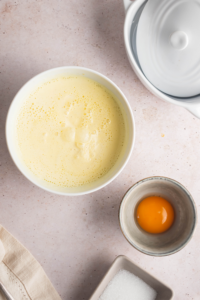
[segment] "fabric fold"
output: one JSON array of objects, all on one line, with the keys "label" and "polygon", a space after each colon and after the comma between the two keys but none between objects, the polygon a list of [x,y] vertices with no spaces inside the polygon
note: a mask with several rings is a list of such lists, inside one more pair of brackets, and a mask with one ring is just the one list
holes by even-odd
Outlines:
[{"label": "fabric fold", "polygon": [[[0,238],[2,245],[0,242],[0,257],[4,257],[0,265],[0,279],[7,289],[12,295],[17,300],[46,300],[44,299],[53,300],[62,300],[48,278],[40,264],[38,262],[26,248],[7,231],[4,227],[0,225]],[[0,300],[5,300],[4,294],[0,295]],[[3,249],[6,251],[3,254]]]}]

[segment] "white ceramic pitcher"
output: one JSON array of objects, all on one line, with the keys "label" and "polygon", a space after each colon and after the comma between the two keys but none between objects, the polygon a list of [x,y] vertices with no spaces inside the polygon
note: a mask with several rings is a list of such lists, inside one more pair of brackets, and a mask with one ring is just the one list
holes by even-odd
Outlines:
[{"label": "white ceramic pitcher", "polygon": [[140,16],[145,5],[147,1],[145,0],[136,0],[132,1],[128,0],[124,0],[124,6],[126,15],[125,19],[124,28],[124,38],[127,55],[130,63],[133,69],[140,80],[147,89],[153,94],[160,99],[186,108],[189,111],[195,116],[200,119],[200,95],[194,97],[188,98],[177,98],[166,94],[162,92],[156,88],[150,83],[141,70],[139,62],[137,56],[136,45],[136,41],[132,40],[131,36],[136,36],[137,26]]}]

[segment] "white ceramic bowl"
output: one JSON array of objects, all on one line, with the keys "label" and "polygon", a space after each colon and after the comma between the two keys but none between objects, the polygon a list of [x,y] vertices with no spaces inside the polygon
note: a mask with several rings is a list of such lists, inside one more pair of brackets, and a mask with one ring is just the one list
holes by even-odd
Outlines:
[{"label": "white ceramic bowl", "polygon": [[[136,38],[137,30],[137,26],[140,16],[145,5],[148,0],[137,0],[133,1],[127,0],[123,0],[126,13],[126,16],[124,26],[124,39],[126,51],[129,61],[135,73],[146,88],[153,94],[160,99],[185,108],[198,118],[200,118],[200,94],[194,97],[188,98],[179,98],[168,95],[159,90],[151,84],[142,71],[138,60],[137,53],[135,38]],[[135,37],[132,41],[131,36]]]},{"label": "white ceramic bowl", "polygon": [[90,298],[89,300],[99,300],[100,297],[109,283],[120,270],[125,270],[133,274],[141,279],[147,284],[155,290],[156,290],[157,294],[156,300],[171,300],[173,297],[173,292],[167,285],[160,281],[160,279],[156,278],[146,271],[142,269],[137,265],[125,256],[118,256],[114,261],[113,263],[99,284],[93,294]]},{"label": "white ceramic bowl", "polygon": [[[154,256],[164,256],[173,254],[180,250],[189,242],[193,235],[197,220],[197,215],[194,201],[190,193],[178,182],[172,179],[164,177],[155,177],[157,176],[144,179],[138,182],[131,187],[125,195],[121,203],[119,213],[119,220],[122,232],[130,244],[138,250],[143,253]],[[173,206],[175,213],[175,219],[173,225],[166,232],[158,234],[150,234],[141,229],[137,222],[135,215],[135,211],[139,202],[148,196],[160,196],[169,201]]]},{"label": "white ceramic bowl", "polygon": [[[86,68],[76,67],[60,67],[58,68],[54,68],[39,74],[26,83],[19,91],[14,98],[8,112],[6,124],[6,138],[9,151],[12,158],[18,168],[23,174],[27,178],[36,185],[46,190],[57,194],[66,195],[81,195],[93,192],[107,185],[118,176],[125,166],[130,156],[133,149],[135,137],[134,132],[135,128],[133,115],[129,104],[126,98],[120,89],[109,79],[103,75],[95,71]],[[31,92],[35,90],[39,86],[53,78],[60,76],[67,76],[72,75],[76,76],[80,75],[94,80],[104,86],[115,96],[124,117],[125,125],[125,131],[126,131],[124,147],[118,160],[109,172],[104,176],[95,182],[75,188],[59,187],[54,186],[35,176],[27,167],[23,161],[18,145],[16,127],[17,117],[22,106]]]}]

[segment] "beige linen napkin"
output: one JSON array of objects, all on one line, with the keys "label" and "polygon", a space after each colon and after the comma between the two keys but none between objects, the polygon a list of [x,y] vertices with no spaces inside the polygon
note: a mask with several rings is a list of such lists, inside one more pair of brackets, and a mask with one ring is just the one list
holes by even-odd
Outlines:
[{"label": "beige linen napkin", "polygon": [[[26,248],[18,241],[4,228],[0,224],[0,280],[2,283],[14,298],[16,300],[61,300],[61,299],[49,280],[41,266]],[[6,298],[0,290],[0,300],[6,300]]]}]

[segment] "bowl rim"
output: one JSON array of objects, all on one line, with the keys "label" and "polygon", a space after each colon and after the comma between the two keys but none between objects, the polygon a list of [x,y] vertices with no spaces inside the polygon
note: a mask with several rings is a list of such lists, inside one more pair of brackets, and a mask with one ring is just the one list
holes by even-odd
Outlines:
[{"label": "bowl rim", "polygon": [[[122,171],[125,167],[132,153],[134,147],[135,141],[135,122],[132,110],[130,105],[126,97],[119,87],[110,79],[106,76],[94,70],[88,68],[76,66],[63,66],[49,69],[45,71],[41,72],[30,79],[23,85],[15,95],[9,107],[7,114],[5,125],[5,134],[7,146],[10,155],[14,163],[18,169],[30,182],[46,191],[56,194],[66,196],[74,196],[85,195],[96,191],[104,187],[113,181]],[[105,80],[117,90],[122,97],[127,107],[130,114],[130,118],[132,130],[132,135],[130,132],[130,138],[132,141],[131,145],[126,157],[125,161],[119,170],[109,180],[102,184],[94,188],[88,189],[87,191],[79,192],[65,192],[53,190],[38,183],[37,180],[32,179],[29,175],[24,173],[21,169],[19,164],[17,160],[15,160],[12,154],[13,151],[10,142],[11,137],[9,135],[8,130],[10,121],[10,115],[15,101],[24,88],[37,78],[48,73],[59,70],[66,70],[66,69],[70,70],[71,69],[89,72],[96,75]]]},{"label": "bowl rim", "polygon": [[[196,226],[197,222],[197,210],[196,205],[192,196],[188,190],[179,182],[171,178],[163,176],[150,176],[152,177],[147,177],[138,181],[129,188],[124,195],[122,199],[119,207],[118,216],[120,228],[122,233],[125,238],[129,243],[132,246],[137,250],[142,253],[150,256],[159,257],[168,256],[176,253],[183,249],[189,242],[192,238],[195,231]],[[143,249],[137,246],[127,237],[125,232],[122,227],[122,206],[128,193],[129,193],[138,186],[148,181],[152,181],[154,180],[162,180],[171,182],[171,183],[179,186],[187,195],[192,205],[194,213],[194,220],[192,228],[190,233],[186,240],[178,247],[174,250],[167,252],[159,253],[159,254],[152,252],[143,250]]]}]

